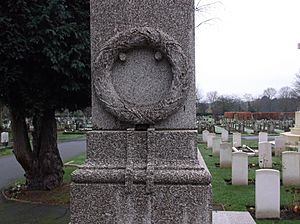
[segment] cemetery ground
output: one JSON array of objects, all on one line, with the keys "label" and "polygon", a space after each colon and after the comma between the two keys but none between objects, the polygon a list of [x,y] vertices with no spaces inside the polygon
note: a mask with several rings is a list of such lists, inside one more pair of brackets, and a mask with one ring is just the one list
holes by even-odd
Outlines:
[{"label": "cemetery ground", "polygon": [[[58,141],[69,141],[74,140],[81,139],[85,137],[86,133],[85,131],[58,131],[57,133],[57,137]],[[12,150],[12,146],[9,146],[5,147],[0,147],[0,157],[5,156],[11,155],[13,154]],[[11,133],[10,136],[12,136]]]},{"label": "cemetery ground", "polygon": [[[254,219],[255,207],[255,170],[259,169],[257,157],[249,157],[249,181],[247,186],[235,186],[231,185],[231,168],[219,168],[219,157],[212,156],[212,150],[207,148],[206,144],[199,144],[198,147],[212,176],[213,205],[214,209],[230,211],[248,211],[253,214]],[[300,223],[300,187],[287,187],[281,186],[280,192],[281,206],[281,220],[255,220],[259,224],[271,224],[275,223],[286,224],[291,224]],[[281,158],[273,157],[273,169],[281,170]],[[242,143],[252,147],[257,147],[257,141],[251,140],[244,140],[243,138]],[[294,218],[298,217],[298,219]]]},{"label": "cemetery ground", "polygon": [[70,198],[69,197],[69,188],[71,180],[71,173],[77,168],[76,166],[84,163],[86,157],[84,153],[80,155],[73,158],[65,163],[64,172],[64,177],[62,186],[59,187],[51,191],[27,191],[24,187],[24,179],[19,180],[14,183],[5,191],[5,195],[11,198],[16,199],[21,202],[24,201],[28,201],[36,203],[42,203],[50,205],[59,205],[68,206]]}]

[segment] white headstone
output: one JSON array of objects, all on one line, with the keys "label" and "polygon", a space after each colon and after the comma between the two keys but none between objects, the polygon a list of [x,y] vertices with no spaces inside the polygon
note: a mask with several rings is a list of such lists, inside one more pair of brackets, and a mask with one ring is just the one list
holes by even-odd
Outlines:
[{"label": "white headstone", "polygon": [[283,185],[287,186],[294,185],[300,185],[300,154],[299,152],[287,151],[282,153],[282,177]]},{"label": "white headstone", "polygon": [[234,133],[233,134],[233,147],[241,147],[241,133],[236,132]]},{"label": "white headstone", "polygon": [[272,147],[271,143],[267,142],[259,142],[258,152],[259,156],[259,167],[262,168],[272,168]]},{"label": "white headstone", "polygon": [[223,142],[227,142],[229,138],[229,133],[226,129],[222,129],[221,137]]},{"label": "white headstone", "polygon": [[4,142],[4,144],[9,142],[9,133],[7,132],[2,132],[1,135],[1,143],[3,144]]},{"label": "white headstone", "polygon": [[222,143],[220,146],[220,167],[222,168],[231,167],[232,159],[232,149],[231,144],[226,142],[227,143]]},{"label": "white headstone", "polygon": [[213,155],[218,156],[220,155],[220,146],[221,142],[222,142],[220,137],[216,136],[217,137],[213,137],[212,140],[212,147]]},{"label": "white headstone", "polygon": [[208,130],[204,130],[202,133],[202,138],[203,142],[207,142],[207,139],[209,132]]},{"label": "white headstone", "polygon": [[236,152],[232,153],[232,185],[248,185],[248,154],[244,152]]},{"label": "white headstone", "polygon": [[217,136],[216,135],[215,133],[209,133],[207,137],[207,146],[208,148],[212,148],[212,144],[213,142],[212,141],[213,137]]},{"label": "white headstone", "polygon": [[298,152],[300,152],[300,142],[298,142]]},{"label": "white headstone", "polygon": [[275,139],[275,155],[277,156],[281,155],[279,154],[284,151],[285,147],[285,137],[283,136],[276,136]]},{"label": "white headstone", "polygon": [[259,132],[259,138],[258,142],[267,142],[268,140],[268,133],[264,132]]},{"label": "white headstone", "polygon": [[278,170],[268,169],[260,169],[256,170],[255,193],[255,204],[256,218],[280,218],[280,173]]}]

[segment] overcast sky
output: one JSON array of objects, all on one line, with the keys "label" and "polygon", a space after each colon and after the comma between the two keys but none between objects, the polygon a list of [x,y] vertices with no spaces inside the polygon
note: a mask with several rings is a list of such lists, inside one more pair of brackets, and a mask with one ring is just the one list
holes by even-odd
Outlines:
[{"label": "overcast sky", "polygon": [[[218,17],[218,19],[209,22],[196,28],[196,77],[197,87],[205,94],[210,91],[217,91],[221,94],[230,95],[234,94],[242,96],[247,92],[256,96],[260,96],[265,88],[272,87],[278,90],[284,86],[291,86],[295,78],[295,73],[299,71],[300,67],[300,50],[297,49],[297,44],[300,43],[300,0],[220,0],[221,4],[218,3],[208,9],[205,14],[196,15],[196,23],[209,18]],[[202,4],[213,2],[213,0],[201,0]]]}]

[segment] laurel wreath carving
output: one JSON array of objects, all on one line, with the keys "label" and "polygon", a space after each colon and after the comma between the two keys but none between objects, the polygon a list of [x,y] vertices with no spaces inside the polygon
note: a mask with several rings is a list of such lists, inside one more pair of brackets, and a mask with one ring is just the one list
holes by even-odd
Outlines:
[{"label": "laurel wreath carving", "polygon": [[[137,124],[153,124],[168,117],[182,107],[183,104],[186,99],[191,80],[191,72],[188,61],[179,43],[172,38],[170,36],[159,30],[147,27],[135,28],[119,33],[106,42],[101,48],[100,52],[94,63],[93,69],[94,79],[93,84],[97,99],[103,104],[105,110],[117,117],[119,120]],[[119,53],[125,52],[131,49],[140,48],[144,48],[142,47],[155,49],[156,51],[160,51],[170,64],[173,77],[171,85],[165,97],[156,103],[145,105],[138,105],[127,101],[118,95],[112,83],[111,75],[114,64],[118,59]]]}]

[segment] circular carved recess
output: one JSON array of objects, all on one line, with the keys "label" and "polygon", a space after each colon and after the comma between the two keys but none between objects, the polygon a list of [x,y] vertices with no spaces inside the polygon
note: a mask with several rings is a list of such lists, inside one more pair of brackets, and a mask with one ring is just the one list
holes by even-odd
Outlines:
[{"label": "circular carved recess", "polygon": [[[135,28],[118,34],[106,42],[102,47],[93,67],[94,85],[96,96],[103,105],[106,110],[115,116],[120,120],[137,124],[153,124],[166,118],[181,108],[187,96],[190,83],[192,76],[187,59],[178,43],[168,35],[159,30],[144,27],[142,28]],[[115,67],[122,63],[126,66],[127,61],[130,60],[132,51],[153,51],[153,59],[157,63],[162,63],[166,64],[170,71],[170,83],[165,91],[161,94],[160,99],[149,103],[145,102],[141,99],[137,100],[130,100],[123,96],[120,89],[116,90],[116,84],[117,74],[114,73]],[[136,67],[141,66],[143,63],[136,62]],[[137,72],[143,70],[137,67]],[[134,88],[131,86],[127,85],[127,88]],[[140,89],[137,93],[144,90]]]}]

